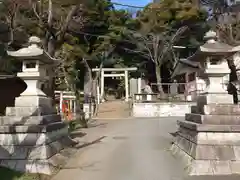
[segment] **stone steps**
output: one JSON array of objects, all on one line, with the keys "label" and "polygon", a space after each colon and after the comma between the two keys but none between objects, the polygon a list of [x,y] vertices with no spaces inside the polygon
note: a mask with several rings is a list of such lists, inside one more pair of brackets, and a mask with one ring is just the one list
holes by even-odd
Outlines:
[{"label": "stone steps", "polygon": [[120,101],[108,101],[110,102],[105,102],[101,104],[100,104],[98,112],[96,117],[94,118],[126,118],[130,116],[130,110],[128,102]]}]

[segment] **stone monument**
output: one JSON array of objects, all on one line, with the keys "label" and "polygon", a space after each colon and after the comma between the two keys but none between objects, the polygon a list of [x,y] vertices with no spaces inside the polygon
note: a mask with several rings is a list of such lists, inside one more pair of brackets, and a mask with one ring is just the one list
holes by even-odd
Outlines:
[{"label": "stone monument", "polygon": [[26,89],[20,96],[15,99],[15,107],[6,107],[6,115],[0,118],[0,166],[7,167],[19,171],[35,173],[51,174],[58,165],[59,162],[57,158],[58,153],[66,147],[75,144],[68,136],[68,127],[61,120],[60,115],[57,115],[54,107],[52,107],[51,98],[48,98],[41,89],[41,87],[48,78],[48,74],[46,66],[50,66],[54,65],[54,61],[50,58],[45,53],[37,44],[40,43],[40,39],[36,37],[31,37],[29,40],[30,45],[17,51],[8,51],[8,55],[16,58],[22,62],[22,72],[18,72],[18,77],[22,78],[27,85]]},{"label": "stone monument", "polygon": [[231,95],[227,94],[223,87],[223,77],[229,73],[229,71],[226,59],[227,57],[231,56],[240,50],[240,46],[232,47],[223,43],[216,41],[216,32],[210,31],[205,36],[208,40],[205,44],[201,46],[191,60],[197,59],[201,58],[201,63],[204,67],[203,69],[207,78],[206,81],[207,87],[205,91],[198,97],[196,106],[192,107],[192,110],[190,114],[186,114],[185,121],[178,121],[179,129],[174,143],[171,148],[174,154],[183,159],[185,163],[188,176],[189,175],[215,175],[240,174],[240,109],[239,105],[233,105],[233,99]]}]

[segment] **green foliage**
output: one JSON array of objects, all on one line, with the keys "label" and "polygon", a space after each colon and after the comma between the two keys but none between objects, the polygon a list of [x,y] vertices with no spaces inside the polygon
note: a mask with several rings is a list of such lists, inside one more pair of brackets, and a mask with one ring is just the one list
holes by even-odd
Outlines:
[{"label": "green foliage", "polygon": [[[102,0],[96,0],[94,5],[85,5],[81,13],[81,17],[88,20],[84,22],[84,26],[80,29],[72,23],[65,37],[65,41],[62,47],[59,52],[60,57],[64,60],[64,69],[68,72],[69,78],[72,84],[77,84],[81,86],[79,81],[83,80],[79,71],[88,71],[82,58],[86,59],[90,68],[103,65],[104,66],[111,66],[121,60],[117,56],[116,50],[118,43],[122,41],[123,33],[126,28],[124,23],[132,17],[125,11],[121,10],[119,11],[114,9],[110,1]],[[73,20],[76,22],[79,20]],[[85,68],[81,67],[85,66]]]},{"label": "green foliage", "polygon": [[39,174],[32,174],[19,172],[15,171],[5,168],[2,167],[0,168],[1,180],[50,180],[50,176]]},{"label": "green foliage", "polygon": [[[86,63],[83,58],[87,60],[88,69],[102,66],[107,67],[121,67],[134,66],[139,68],[138,77],[141,72],[146,72],[145,66],[148,61],[156,59],[159,66],[173,58],[171,53],[169,53],[169,46],[173,41],[173,37],[178,29],[183,26],[187,26],[189,30],[174,40],[175,45],[180,45],[190,47],[197,47],[202,41],[203,34],[207,28],[205,23],[207,15],[206,12],[193,5],[191,0],[163,0],[158,3],[151,3],[142,10],[138,12],[137,18],[132,18],[132,15],[126,10],[115,10],[110,0],[71,0],[67,1],[61,0],[52,0],[53,4],[53,21],[51,26],[46,26],[48,19],[48,0],[42,0],[42,9],[36,9],[41,17],[41,23],[34,10],[34,0],[29,4],[29,0],[6,0],[11,3],[16,2],[20,3],[19,8],[13,13],[8,14],[7,11],[13,7],[9,5],[0,7],[4,13],[0,13],[0,18],[5,22],[10,17],[14,17],[14,33],[18,32],[18,36],[14,35],[14,42],[18,42],[14,48],[17,49],[24,43],[15,37],[24,37],[23,34],[28,36],[35,35],[39,36],[45,40],[47,40],[49,33],[54,35],[52,37],[56,42],[54,56],[63,60],[57,71],[58,81],[59,79],[58,88],[63,89],[77,89],[81,86],[82,76],[82,71],[87,71]],[[59,38],[58,33],[65,24],[66,18],[70,10],[77,4],[81,4],[78,9],[73,15],[62,40],[58,42]],[[154,57],[149,57],[149,50],[156,56]],[[46,48],[46,43],[42,45]],[[159,45],[154,47],[154,43]],[[27,5],[22,6],[25,2]]]}]

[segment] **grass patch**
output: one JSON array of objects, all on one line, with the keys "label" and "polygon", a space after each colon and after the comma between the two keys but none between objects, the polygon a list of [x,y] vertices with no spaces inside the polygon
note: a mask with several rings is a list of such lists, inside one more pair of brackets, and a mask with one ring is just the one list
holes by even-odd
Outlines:
[{"label": "grass patch", "polygon": [[33,174],[18,172],[7,168],[1,167],[0,168],[0,179],[3,180],[50,180],[50,176],[45,175],[41,174]]},{"label": "grass patch", "polygon": [[78,129],[83,128],[88,128],[88,120],[86,119],[85,118],[83,113],[81,116],[74,120],[69,121],[65,121],[68,125],[70,133],[71,132],[72,132]]}]

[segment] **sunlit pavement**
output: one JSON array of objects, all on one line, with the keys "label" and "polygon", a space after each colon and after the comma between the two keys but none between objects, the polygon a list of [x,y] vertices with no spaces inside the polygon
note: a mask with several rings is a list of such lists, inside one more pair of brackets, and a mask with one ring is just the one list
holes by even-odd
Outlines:
[{"label": "sunlit pavement", "polygon": [[90,128],[87,132],[89,134],[93,133],[95,137],[106,136],[100,142],[79,150],[79,152],[71,159],[69,161],[65,168],[58,173],[53,179],[56,180],[64,180],[68,179],[75,180],[181,180],[185,179],[198,180],[235,180],[240,179],[240,177],[235,176],[201,177],[184,177],[184,171],[183,166],[180,161],[173,157],[169,149],[174,138],[171,134],[177,130],[176,120],[181,119],[176,117],[172,118],[136,119],[102,120],[97,121],[103,125],[94,128]]}]

